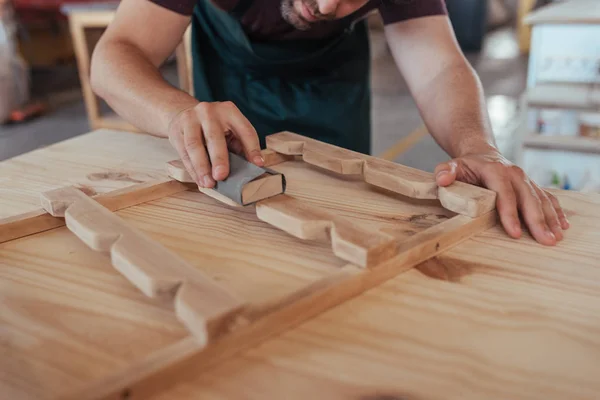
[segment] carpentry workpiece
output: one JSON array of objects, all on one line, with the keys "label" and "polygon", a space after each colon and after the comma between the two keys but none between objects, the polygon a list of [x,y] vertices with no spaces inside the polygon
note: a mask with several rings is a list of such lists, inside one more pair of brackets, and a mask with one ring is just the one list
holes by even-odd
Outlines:
[{"label": "carpentry workpiece", "polygon": [[[9,239],[0,244],[0,333],[0,393],[8,399],[105,399],[184,400],[202,398],[408,398],[446,399],[450,393],[468,399],[593,398],[600,389],[597,378],[600,374],[600,271],[597,265],[600,216],[600,197],[557,192],[572,225],[557,248],[543,247],[526,235],[520,240],[510,239],[495,222],[495,210],[474,218],[447,210],[438,199],[413,199],[365,182],[364,176],[334,174],[292,157],[264,151],[265,159],[278,160],[269,167],[286,176],[286,193],[243,207],[230,207],[196,190],[196,185],[170,181],[164,165],[178,156],[164,139],[109,131],[98,131],[0,163],[0,217],[17,221],[40,221],[18,217],[39,210],[39,194],[71,185],[83,189],[85,206],[107,207],[93,231],[118,215],[119,232],[136,232],[158,247],[141,256],[153,263],[159,247],[186,262],[175,270],[204,277],[243,304],[225,330],[216,329],[205,345],[191,334],[172,299],[148,297],[113,266],[110,254],[93,250],[65,226],[11,238],[0,225],[0,235]],[[335,224],[282,224],[305,229],[315,240],[303,240],[257,217],[263,203],[277,217],[305,219],[290,212],[287,202],[321,212],[394,238],[398,254],[365,270],[334,255],[326,234]],[[165,197],[147,194],[156,181],[170,185]],[[146,190],[147,202],[134,201],[135,186]],[[199,293],[189,304],[203,304],[209,298]],[[302,325],[298,325],[335,306],[341,305]],[[65,219],[47,215],[46,221]]]},{"label": "carpentry workpiece", "polygon": [[300,155],[305,162],[344,175],[361,175],[367,183],[410,197],[421,199],[438,199],[445,208],[460,214],[476,217],[495,209],[496,194],[492,191],[461,182],[456,182],[448,187],[438,187],[433,174],[411,168],[391,162],[344,149],[289,132],[283,132],[267,137],[267,148],[282,154],[291,156]]},{"label": "carpentry workpiece", "polygon": [[[228,181],[219,182],[216,189],[199,189],[204,193],[231,206],[230,200],[236,200],[236,204],[244,204],[244,194],[249,192],[257,202],[256,210],[258,218],[301,239],[331,241],[334,254],[347,261],[363,267],[372,267],[397,255],[400,246],[392,235],[369,229],[364,225],[350,222],[333,214],[289,197],[280,195],[268,200],[262,200],[282,193],[285,183],[282,174],[260,179],[261,169],[230,153],[230,159],[233,183],[219,191],[219,186]],[[288,132],[284,132],[267,137],[268,147],[287,156],[301,155],[304,161],[343,175],[362,175],[364,166],[365,181],[379,187],[420,199],[437,199],[437,186],[433,178],[426,173],[372,157],[367,156]],[[445,207],[462,210],[469,214],[480,215],[484,209],[489,214],[494,207],[488,203],[495,199],[494,193],[483,189],[458,182],[458,188],[450,187],[442,189],[440,196]],[[166,164],[170,176],[182,182],[194,182],[179,159]],[[459,218],[454,222],[457,229],[462,224],[469,224],[472,220]],[[283,183],[275,186],[266,180],[272,180],[281,175]],[[407,252],[411,249],[404,244],[403,250]],[[432,254],[437,250],[431,249]]]},{"label": "carpentry workpiece", "polygon": [[[242,199],[248,191],[257,200],[256,211],[258,218],[300,239],[331,242],[334,254],[347,261],[363,267],[368,267],[376,265],[392,257],[397,254],[397,245],[393,236],[369,229],[362,224],[352,223],[331,213],[282,194],[283,175],[279,174],[249,182],[240,191]],[[194,182],[179,159],[166,164],[169,176],[183,183],[189,183]],[[211,189],[199,188],[200,191],[229,206],[237,207],[241,205],[216,190]],[[276,198],[270,199],[275,194]]]},{"label": "carpentry workpiece", "polygon": [[55,217],[64,217],[68,228],[93,250],[110,253],[112,263],[115,268],[148,297],[165,299],[174,301],[177,316],[197,338],[202,345],[206,345],[210,338],[227,329],[226,325],[242,308],[244,304],[184,260],[140,232],[132,228],[120,218],[76,188],[68,187],[42,193],[43,208]]}]

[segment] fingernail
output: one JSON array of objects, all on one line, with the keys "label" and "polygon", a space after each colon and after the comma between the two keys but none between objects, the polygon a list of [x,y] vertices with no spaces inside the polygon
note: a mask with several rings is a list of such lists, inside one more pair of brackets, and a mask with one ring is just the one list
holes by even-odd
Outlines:
[{"label": "fingernail", "polygon": [[565,217],[564,216],[563,220],[567,228],[570,227],[570,223],[568,219]]},{"label": "fingernail", "polygon": [[438,171],[437,177],[440,177],[449,173],[448,172],[447,170],[443,170],[439,172]]},{"label": "fingernail", "polygon": [[213,180],[209,175],[205,175],[203,178],[204,187],[207,188],[213,185]]},{"label": "fingernail", "polygon": [[514,222],[513,228],[515,232],[520,234],[521,232],[521,224],[517,222],[515,224]]},{"label": "fingernail", "polygon": [[[220,165],[216,167],[214,172],[215,180],[219,180],[224,178],[226,173],[226,170],[224,166]],[[220,177],[218,178],[216,178],[216,177]]]},{"label": "fingernail", "polygon": [[256,156],[253,158],[253,162],[256,164],[260,164],[260,165],[264,164],[264,158],[260,156]]},{"label": "fingernail", "polygon": [[547,229],[545,233],[548,238],[552,240],[556,240],[556,236],[550,231],[548,230]]}]

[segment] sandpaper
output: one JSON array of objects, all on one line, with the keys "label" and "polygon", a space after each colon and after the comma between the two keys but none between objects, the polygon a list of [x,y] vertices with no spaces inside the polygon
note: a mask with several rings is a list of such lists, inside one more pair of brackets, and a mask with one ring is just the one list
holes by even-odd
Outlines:
[{"label": "sandpaper", "polygon": [[282,175],[282,180],[283,192],[285,192],[286,185],[285,176],[278,172],[268,168],[259,167],[249,162],[243,157],[229,151],[229,158],[230,172],[228,176],[225,180],[216,182],[214,189],[221,194],[229,198],[239,204],[245,205],[242,198],[242,190],[245,185],[250,182],[266,173],[272,175]]}]

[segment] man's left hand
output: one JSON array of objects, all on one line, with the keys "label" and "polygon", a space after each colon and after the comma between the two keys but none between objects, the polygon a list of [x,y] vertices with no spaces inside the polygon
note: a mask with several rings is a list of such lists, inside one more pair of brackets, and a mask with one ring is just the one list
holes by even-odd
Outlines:
[{"label": "man's left hand", "polygon": [[563,230],[568,229],[569,223],[564,212],[555,196],[541,188],[526,175],[523,170],[509,161],[498,152],[494,151],[483,154],[476,154],[463,156],[437,166],[435,170],[436,181],[439,186],[447,186],[457,180],[476,185],[485,187],[497,193],[497,208],[503,227],[511,237],[519,238],[522,232],[519,217],[519,211],[532,235],[539,243],[546,245],[554,245],[563,238]]}]

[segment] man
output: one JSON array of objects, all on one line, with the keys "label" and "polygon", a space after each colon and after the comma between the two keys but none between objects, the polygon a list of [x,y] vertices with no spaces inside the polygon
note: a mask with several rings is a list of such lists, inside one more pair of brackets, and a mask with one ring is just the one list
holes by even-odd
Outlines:
[{"label": "man", "polygon": [[[216,181],[226,178],[229,172],[227,149],[244,154],[249,161],[261,166],[260,147],[264,136],[278,131],[289,130],[364,153],[370,152],[369,48],[365,15],[377,9],[383,18],[387,40],[398,67],[404,76],[429,130],[437,142],[454,160],[436,167],[437,185],[446,186],[457,180],[484,186],[498,193],[497,206],[504,229],[514,238],[521,236],[520,212],[532,235],[542,244],[553,245],[562,238],[568,222],[556,198],[539,187],[500,154],[495,145],[479,80],[458,47],[442,0],[123,0],[114,20],[95,49],[92,64],[92,86],[116,111],[144,131],[169,138],[190,173],[201,187],[213,187]],[[167,84],[156,68],[174,51],[191,19],[195,98]]]}]

